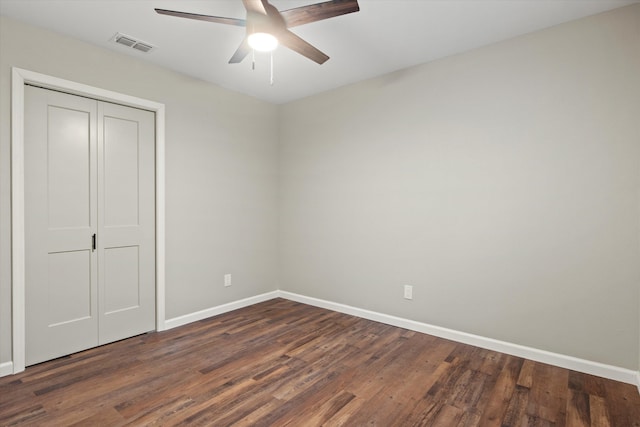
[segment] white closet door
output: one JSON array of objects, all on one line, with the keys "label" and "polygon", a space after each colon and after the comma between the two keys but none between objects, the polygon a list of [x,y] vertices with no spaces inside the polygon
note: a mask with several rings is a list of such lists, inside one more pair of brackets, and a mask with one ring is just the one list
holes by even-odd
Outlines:
[{"label": "white closet door", "polygon": [[99,261],[98,280],[100,293],[99,298],[99,342],[103,344],[155,329],[155,155],[155,115],[151,112],[103,102],[98,104],[98,243]]},{"label": "white closet door", "polygon": [[30,365],[98,345],[98,328],[97,253],[92,250],[92,235],[97,231],[97,174],[96,101],[32,87],[25,87],[25,188],[26,282],[26,364]]},{"label": "white closet door", "polygon": [[155,118],[153,113],[29,86],[25,90],[25,208],[26,256],[26,364],[29,365],[155,329]]}]

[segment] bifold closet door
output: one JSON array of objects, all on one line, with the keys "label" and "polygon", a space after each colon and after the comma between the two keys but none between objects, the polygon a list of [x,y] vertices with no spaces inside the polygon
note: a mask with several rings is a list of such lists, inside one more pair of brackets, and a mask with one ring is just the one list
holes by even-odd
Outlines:
[{"label": "bifold closet door", "polygon": [[97,234],[99,307],[99,342],[103,344],[155,329],[155,138],[154,134],[155,126],[154,113],[114,104],[99,102],[98,107],[98,230]]},{"label": "bifold closet door", "polygon": [[154,329],[155,325],[155,284],[154,117],[153,113],[44,89],[27,86],[25,90],[25,150],[26,336],[26,364],[30,365]]}]

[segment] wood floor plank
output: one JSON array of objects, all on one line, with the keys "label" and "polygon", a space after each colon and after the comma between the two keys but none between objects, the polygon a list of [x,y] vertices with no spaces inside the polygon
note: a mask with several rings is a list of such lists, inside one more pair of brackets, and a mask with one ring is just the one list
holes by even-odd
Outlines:
[{"label": "wood floor plank", "polygon": [[603,384],[606,392],[606,404],[609,410],[609,414],[611,418],[611,425],[616,426],[640,427],[640,403],[638,403],[638,389],[632,385],[611,381],[603,380]]},{"label": "wood floor plank", "polygon": [[535,363],[529,360],[525,360],[520,371],[517,382],[517,385],[531,389],[532,385],[534,369],[535,367]]},{"label": "wood floor plank", "polygon": [[571,371],[283,299],[275,299],[167,331],[143,335],[33,366],[20,374],[0,378],[0,426],[67,425],[150,426],[359,426],[363,425],[472,427],[479,426],[533,426],[640,427],[640,395],[634,386]]},{"label": "wood floor plank", "polygon": [[355,398],[353,394],[344,390],[342,390],[328,400],[325,401],[320,404],[314,405],[308,412],[308,416],[300,420],[309,425],[322,425],[331,418]]},{"label": "wood floor plank", "polygon": [[601,397],[594,395],[589,395],[589,405],[590,413],[591,427],[611,427],[611,423],[610,418],[606,404],[605,399]]},{"label": "wood floor plank", "polygon": [[504,417],[501,424],[505,427],[515,427],[521,424],[522,420],[526,418],[526,410],[529,402],[530,390],[525,387],[516,385],[515,391],[511,398]]},{"label": "wood floor plank", "polygon": [[533,373],[530,390],[530,403],[527,409],[527,414],[532,416],[537,419],[547,420],[556,423],[557,427],[565,425],[568,394],[568,384],[570,371],[549,365],[540,363],[536,363],[533,369]]},{"label": "wood floor plank", "polygon": [[591,422],[589,396],[582,392],[574,390],[568,390],[569,396],[567,400],[567,418],[566,427],[577,427],[590,426]]},{"label": "wood floor plank", "polygon": [[349,420],[353,414],[359,411],[359,409],[367,404],[367,400],[361,397],[356,396],[349,402],[340,410],[333,416],[320,425],[324,427],[339,427],[346,426],[350,425]]}]

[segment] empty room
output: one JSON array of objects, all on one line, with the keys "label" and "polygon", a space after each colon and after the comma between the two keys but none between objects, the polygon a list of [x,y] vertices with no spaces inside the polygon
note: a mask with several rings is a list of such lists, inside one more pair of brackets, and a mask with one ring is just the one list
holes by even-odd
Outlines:
[{"label": "empty room", "polygon": [[640,0],[0,0],[0,426],[144,426],[148,425],[269,426],[567,426],[640,427]]}]

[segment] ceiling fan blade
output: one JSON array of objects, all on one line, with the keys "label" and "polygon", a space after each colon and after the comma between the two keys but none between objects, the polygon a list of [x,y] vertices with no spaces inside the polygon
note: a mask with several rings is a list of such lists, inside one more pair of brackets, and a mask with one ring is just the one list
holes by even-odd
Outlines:
[{"label": "ceiling fan blade", "polygon": [[229,61],[230,64],[235,63],[240,63],[248,54],[251,50],[251,48],[248,44],[246,36]]},{"label": "ceiling fan blade", "polygon": [[262,14],[266,15],[267,11],[265,6],[266,0],[242,0],[244,6],[248,13],[253,12]]},{"label": "ceiling fan blade", "polygon": [[280,13],[289,28],[334,17],[350,13],[356,12],[360,10],[357,0],[333,0],[324,2],[282,11]]},{"label": "ceiling fan blade", "polygon": [[159,14],[191,19],[204,21],[225,24],[244,27],[246,25],[246,21],[242,19],[230,18],[190,13],[155,8],[155,11]]},{"label": "ceiling fan blade", "polygon": [[322,64],[328,60],[330,56],[328,56],[292,32],[286,30],[277,34],[277,36],[279,43],[319,64]]}]

